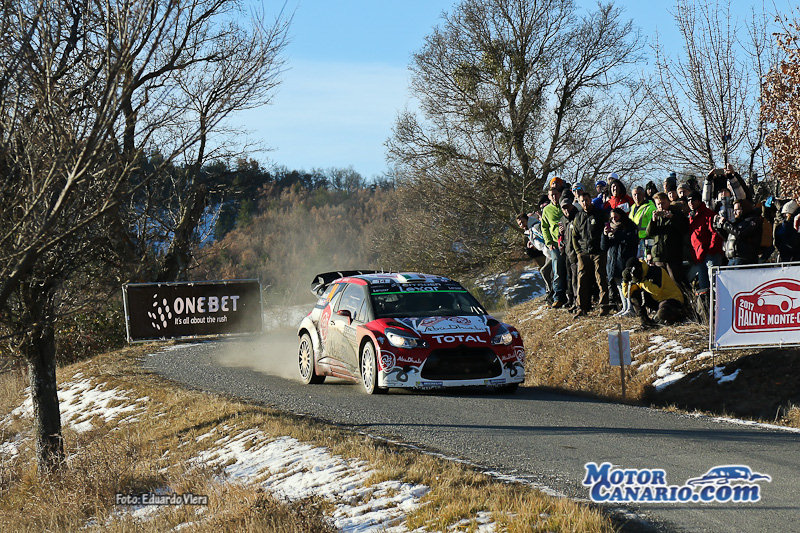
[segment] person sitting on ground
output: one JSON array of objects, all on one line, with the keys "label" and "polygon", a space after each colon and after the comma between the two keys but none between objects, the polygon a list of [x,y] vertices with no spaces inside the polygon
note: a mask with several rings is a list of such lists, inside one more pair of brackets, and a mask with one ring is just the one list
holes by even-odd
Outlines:
[{"label": "person sitting on ground", "polygon": [[577,214],[574,223],[573,243],[578,253],[578,308],[574,317],[585,316],[591,307],[592,277],[593,272],[600,292],[601,317],[607,315],[611,312],[608,300],[606,262],[606,254],[602,251],[600,243],[603,229],[607,219],[604,211],[594,207],[592,199],[588,193],[584,193],[580,198],[584,211]]},{"label": "person sitting on ground", "polygon": [[[646,329],[653,327],[657,324],[670,325],[685,320],[686,316],[683,308],[684,300],[683,294],[664,268],[648,264],[641,260],[633,258],[628,261],[626,268],[623,272],[623,290],[630,299],[633,311],[639,316],[642,328]],[[655,316],[651,319],[648,314],[648,310],[655,311]]]},{"label": "person sitting on ground", "polygon": [[628,261],[632,258],[636,258],[639,240],[638,235],[638,229],[635,223],[629,218],[627,213],[622,208],[615,208],[611,210],[609,222],[605,226],[601,240],[601,249],[607,253],[607,277],[609,285],[609,292],[615,292],[621,304],[621,309],[617,316],[628,316],[634,314],[630,307],[629,300],[622,291],[622,273],[626,267]]},{"label": "person sitting on ground", "polygon": [[758,262],[758,256],[760,248],[762,223],[760,210],[754,208],[752,204],[746,199],[734,201],[734,222],[729,222],[720,215],[716,215],[714,221],[714,228],[722,235],[727,237],[723,246],[729,265],[739,265],[754,264]]},{"label": "person sitting on ground", "polygon": [[794,228],[793,221],[794,216],[800,211],[800,207],[795,200],[790,200],[782,205],[781,210],[781,222],[775,225],[774,234],[774,245],[778,252],[777,261],[781,263],[788,262],[800,261],[800,233]]},{"label": "person sitting on ground", "polygon": [[614,179],[609,182],[609,188],[611,192],[611,195],[604,206],[607,211],[615,208],[619,208],[626,212],[629,212],[634,203],[633,199],[629,196],[623,183],[618,179]]},{"label": "person sitting on ground", "polygon": [[688,220],[679,208],[673,207],[669,199],[665,193],[657,193],[655,197],[656,210],[653,214],[652,220],[647,227],[647,236],[653,239],[653,245],[650,251],[653,263],[658,266],[664,267],[676,283],[682,283],[684,279],[683,259],[684,253],[684,236],[687,232]]}]

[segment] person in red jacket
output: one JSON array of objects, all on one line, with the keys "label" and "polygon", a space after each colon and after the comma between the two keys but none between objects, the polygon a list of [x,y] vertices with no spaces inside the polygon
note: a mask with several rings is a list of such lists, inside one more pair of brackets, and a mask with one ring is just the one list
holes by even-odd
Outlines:
[{"label": "person in red jacket", "polygon": [[604,206],[605,209],[610,211],[612,209],[617,208],[621,209],[627,213],[629,213],[634,203],[633,199],[627,194],[626,188],[620,180],[616,179],[611,179],[609,185],[611,195]]},{"label": "person in red jacket", "polygon": [[720,266],[723,262],[723,239],[713,227],[715,213],[705,205],[700,192],[694,191],[687,196],[690,210],[689,217],[689,229],[691,249],[690,264],[687,281],[691,284],[696,278],[698,283],[698,294],[703,294],[708,292],[710,285],[708,273],[708,268],[712,266]]}]

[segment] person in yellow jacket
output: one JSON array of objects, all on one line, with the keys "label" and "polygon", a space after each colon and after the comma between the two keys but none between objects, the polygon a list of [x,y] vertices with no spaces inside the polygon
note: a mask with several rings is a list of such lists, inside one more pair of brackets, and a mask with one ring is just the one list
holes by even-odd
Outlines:
[{"label": "person in yellow jacket", "polygon": [[[684,298],[681,291],[663,267],[649,265],[644,261],[632,257],[626,264],[626,268],[623,272],[623,293],[630,298],[631,308],[640,318],[643,327],[647,328],[659,324],[669,325],[685,320],[686,316],[683,308]],[[648,309],[656,311],[652,320],[648,315]]]}]

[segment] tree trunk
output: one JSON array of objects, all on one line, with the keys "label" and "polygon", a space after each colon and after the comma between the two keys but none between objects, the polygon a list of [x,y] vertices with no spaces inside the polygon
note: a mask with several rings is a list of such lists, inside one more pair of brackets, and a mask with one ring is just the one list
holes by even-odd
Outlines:
[{"label": "tree trunk", "polygon": [[59,467],[64,456],[60,414],[57,392],[54,329],[46,310],[50,295],[43,295],[32,302],[30,311],[34,329],[26,335],[23,348],[27,360],[33,409],[34,429],[39,474],[43,476]]}]

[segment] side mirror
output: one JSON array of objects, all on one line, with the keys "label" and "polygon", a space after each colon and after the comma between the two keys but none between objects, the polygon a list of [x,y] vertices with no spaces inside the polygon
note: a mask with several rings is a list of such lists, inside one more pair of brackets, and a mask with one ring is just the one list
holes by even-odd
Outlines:
[{"label": "side mirror", "polygon": [[341,309],[337,311],[337,315],[346,318],[348,326],[352,321],[352,316],[350,310],[342,309]]}]

